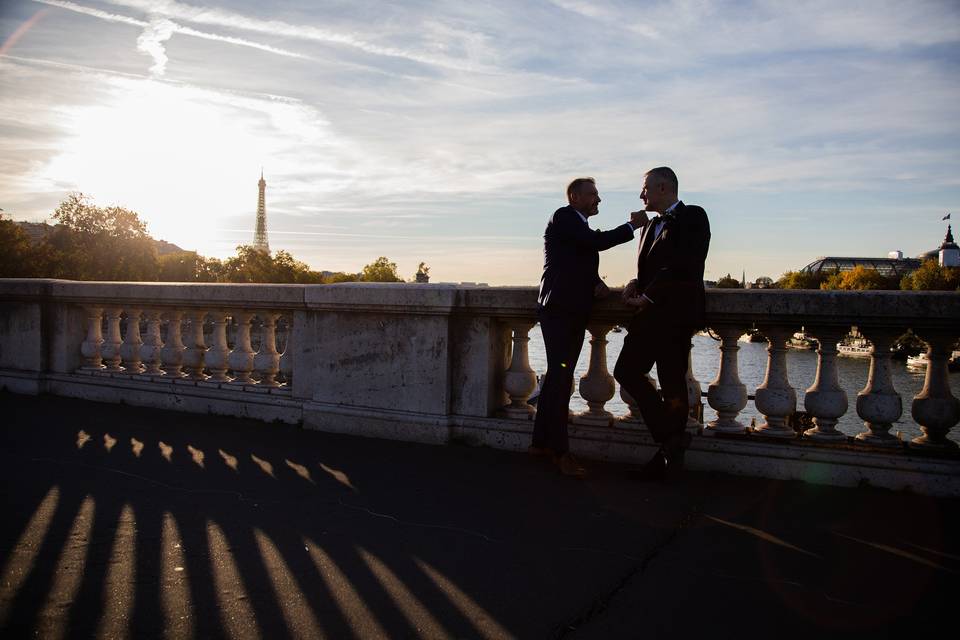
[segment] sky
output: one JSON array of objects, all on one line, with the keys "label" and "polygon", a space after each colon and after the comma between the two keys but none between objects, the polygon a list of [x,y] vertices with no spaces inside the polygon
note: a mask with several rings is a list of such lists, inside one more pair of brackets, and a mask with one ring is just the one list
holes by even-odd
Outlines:
[{"label": "sky", "polygon": [[[480,282],[495,285],[537,285],[542,270],[542,232],[552,211],[565,204],[564,186],[575,176],[595,176],[603,201],[590,226],[611,229],[643,206],[638,197],[644,171],[667,164],[679,174],[681,199],[707,209],[713,231],[705,278],[778,276],[823,256],[883,256],[895,249],[910,257],[939,246],[946,232],[945,214],[960,220],[960,7],[956,0],[627,1],[535,0],[366,2],[362,1],[0,0],[0,209],[16,220],[45,221],[68,192],[82,191],[100,205],[122,205],[138,212],[153,236],[220,259],[253,240],[260,171],[267,181],[267,219],[271,250],[285,249],[317,270],[356,272],[379,256],[388,256],[408,280],[425,261],[434,282]],[[616,286],[634,277],[636,241],[602,253],[599,273]]]}]

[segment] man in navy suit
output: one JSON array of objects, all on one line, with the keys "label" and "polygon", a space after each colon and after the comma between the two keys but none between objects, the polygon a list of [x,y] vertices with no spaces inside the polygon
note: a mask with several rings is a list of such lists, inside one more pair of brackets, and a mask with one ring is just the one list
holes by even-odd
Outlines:
[{"label": "man in navy suit", "polygon": [[597,214],[601,199],[593,178],[577,178],[567,186],[568,205],[559,209],[551,216],[544,233],[544,267],[538,298],[538,316],[545,344],[547,367],[538,401],[532,443],[529,452],[534,455],[550,456],[565,475],[583,476],[584,469],[569,452],[567,428],[570,392],[574,371],[582,346],[593,299],[605,296],[609,291],[598,274],[599,252],[632,240],[634,229],[640,226],[640,217],[609,231],[591,230],[586,219]]},{"label": "man in navy suit", "polygon": [[[707,214],[701,207],[683,204],[678,197],[677,175],[669,167],[659,167],[646,172],[641,196],[646,211],[657,212],[660,216],[644,221],[638,256],[638,276],[624,288],[623,297],[625,303],[636,308],[615,368],[614,377],[636,401],[646,424],[660,449],[641,470],[641,480],[663,480],[682,469],[685,450],[691,440],[685,429],[689,409],[686,388],[686,378],[692,335],[705,325],[705,294],[703,284],[704,265],[711,236]],[[662,396],[649,384],[645,376],[656,363]]]}]

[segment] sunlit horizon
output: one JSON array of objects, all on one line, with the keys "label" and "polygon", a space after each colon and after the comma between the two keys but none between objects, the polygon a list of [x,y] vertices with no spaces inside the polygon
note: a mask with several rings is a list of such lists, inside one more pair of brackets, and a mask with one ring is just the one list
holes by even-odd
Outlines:
[{"label": "sunlit horizon", "polygon": [[[532,285],[540,279],[543,228],[571,177],[594,175],[604,201],[591,226],[610,229],[641,205],[637,195],[644,170],[666,163],[680,174],[682,200],[706,207],[714,231],[706,278],[778,276],[824,255],[883,256],[896,249],[911,257],[940,245],[946,225],[940,219],[960,204],[960,88],[955,81],[960,54],[960,8],[949,1],[838,6],[828,2],[641,3],[550,1],[472,6],[437,1],[403,6],[375,3],[317,8],[314,3],[179,2],[172,0],[15,0],[0,10],[0,207],[16,220],[43,221],[71,191],[82,191],[100,205],[120,205],[139,212],[152,236],[217,259],[233,255],[238,244],[252,244],[260,169],[266,178],[270,248],[287,250],[317,270],[356,272],[379,256],[388,256],[408,280],[424,260],[434,281]],[[627,281],[635,267],[635,243],[603,253],[600,271],[614,285]]]}]

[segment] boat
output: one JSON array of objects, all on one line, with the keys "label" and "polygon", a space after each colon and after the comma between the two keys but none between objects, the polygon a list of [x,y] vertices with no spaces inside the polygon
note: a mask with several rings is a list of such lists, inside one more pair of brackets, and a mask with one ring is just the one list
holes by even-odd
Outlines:
[{"label": "boat", "polygon": [[861,335],[848,334],[841,342],[837,344],[838,354],[850,357],[867,357],[871,356],[873,348],[871,343]]},{"label": "boat", "polygon": [[[908,356],[907,361],[907,368],[915,370],[922,370],[926,368],[929,362],[928,356],[926,352],[922,352],[914,356]],[[960,371],[960,350],[953,350],[948,361],[948,370],[952,372]]]},{"label": "boat", "polygon": [[816,338],[809,336],[802,330],[795,333],[787,342],[787,347],[797,349],[809,350],[819,348],[819,343]]}]

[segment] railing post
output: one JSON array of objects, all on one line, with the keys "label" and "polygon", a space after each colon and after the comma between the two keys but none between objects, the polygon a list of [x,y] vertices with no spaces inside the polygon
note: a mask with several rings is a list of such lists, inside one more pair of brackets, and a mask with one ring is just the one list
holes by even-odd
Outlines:
[{"label": "railing post", "polygon": [[813,334],[818,340],[818,364],[815,380],[812,386],[806,390],[804,405],[807,412],[813,416],[815,427],[805,431],[804,436],[815,440],[828,442],[845,440],[846,436],[835,428],[839,418],[846,413],[848,406],[847,394],[839,384],[839,376],[836,362],[838,341],[849,331],[849,327],[814,327]]},{"label": "railing post", "polygon": [[590,356],[588,370],[579,380],[579,392],[588,405],[588,411],[573,417],[573,423],[602,426],[610,426],[614,418],[613,414],[604,409],[604,405],[613,397],[616,391],[616,384],[614,378],[608,371],[607,364],[606,346],[608,342],[606,336],[613,327],[613,323],[592,323],[587,326],[591,336],[590,343]]},{"label": "railing post", "polygon": [[183,353],[183,365],[192,380],[204,380],[208,377],[204,374],[205,362],[205,356],[207,349],[204,338],[203,324],[206,313],[201,310],[190,310],[185,314],[189,324],[188,342]]},{"label": "railing post", "polygon": [[719,415],[705,427],[705,433],[743,433],[746,427],[736,419],[738,415],[747,404],[747,393],[745,385],[739,380],[737,354],[739,350],[738,338],[743,334],[743,328],[732,326],[722,326],[715,331],[721,336],[721,359],[717,378],[708,386],[708,403]]},{"label": "railing post", "polygon": [[754,433],[768,437],[787,438],[795,438],[796,434],[791,427],[787,425],[787,417],[796,411],[796,393],[793,387],[789,384],[786,361],[786,341],[792,333],[789,329],[781,327],[763,327],[761,330],[768,339],[766,375],[762,385],[755,390],[755,405],[766,421],[755,428]]},{"label": "railing post", "polygon": [[168,322],[166,340],[161,351],[161,358],[166,376],[174,378],[179,378],[187,375],[182,372],[184,353],[186,348],[182,341],[181,330],[182,311],[172,310],[166,313]]},{"label": "railing post", "polygon": [[230,380],[226,374],[228,369],[229,349],[226,334],[226,323],[227,313],[220,310],[215,310],[208,313],[213,325],[212,339],[213,343],[208,350],[205,358],[207,368],[209,372],[209,380],[215,382],[226,382]]},{"label": "railing post", "polygon": [[532,321],[516,320],[509,323],[512,331],[512,350],[511,363],[504,376],[504,389],[510,398],[510,403],[501,409],[508,417],[526,419],[536,411],[527,401],[537,384],[536,375],[530,366],[528,354],[529,331],[536,323]]},{"label": "railing post", "polygon": [[914,420],[918,423],[924,435],[912,440],[911,446],[921,448],[954,449],[958,447],[957,443],[947,439],[947,435],[960,419],[960,401],[952,395],[948,380],[948,361],[950,353],[950,347],[956,338],[956,333],[929,331],[919,336],[929,345],[927,353],[928,359],[923,389],[914,397],[911,409]]},{"label": "railing post", "polygon": [[254,314],[247,311],[238,311],[233,316],[237,324],[236,342],[233,350],[230,354],[228,360],[229,367],[233,370],[235,377],[233,381],[236,384],[251,384],[250,375],[253,369],[255,356],[251,343],[251,321]]},{"label": "railing post", "polygon": [[253,363],[254,369],[260,374],[260,384],[267,387],[277,387],[276,377],[279,369],[280,357],[276,347],[276,321],[279,314],[272,312],[258,314],[262,320],[260,348],[259,352],[255,355]]},{"label": "railing post", "polygon": [[102,334],[102,325],[103,309],[100,307],[85,307],[87,318],[87,333],[86,338],[81,345],[81,354],[83,357],[83,364],[82,369],[100,370],[104,368],[102,363],[101,346],[104,341]]},{"label": "railing post", "polygon": [[140,349],[140,358],[145,364],[144,374],[154,376],[165,375],[160,365],[162,361],[162,350],[163,346],[160,333],[160,327],[161,319],[159,310],[154,309],[150,309],[146,311],[147,327],[147,336]]},{"label": "railing post", "polygon": [[138,374],[142,372],[140,352],[143,342],[140,332],[140,319],[142,314],[142,310],[138,308],[129,308],[126,312],[127,323],[123,342],[120,348],[120,354],[127,373],[134,374]]},{"label": "railing post", "polygon": [[689,407],[687,423],[687,431],[695,431],[703,426],[701,421],[703,401],[701,387],[693,372],[693,365],[692,356],[693,346],[692,343],[688,356],[688,361],[686,378],[688,406]]},{"label": "railing post", "polygon": [[107,336],[101,346],[101,354],[106,366],[106,371],[113,372],[120,372],[124,369],[120,366],[121,358],[121,350],[122,341],[120,329],[121,311],[120,307],[110,307],[104,310],[107,318]]},{"label": "railing post", "polygon": [[868,379],[865,388],[857,394],[856,409],[867,430],[856,435],[857,441],[880,446],[899,446],[899,440],[889,432],[893,423],[902,415],[902,400],[900,395],[895,389],[892,382],[890,344],[902,332],[887,328],[872,329],[861,327],[860,331],[873,343]]},{"label": "railing post", "polygon": [[293,355],[294,351],[292,348],[295,334],[294,329],[294,320],[296,316],[291,315],[289,316],[280,316],[284,323],[284,349],[280,355],[278,367],[288,388],[292,391],[293,387],[294,368]]}]

